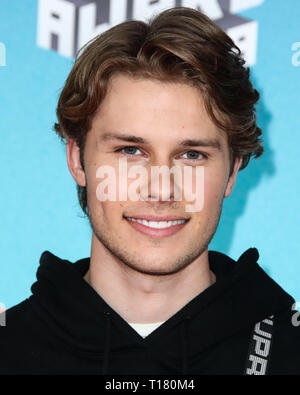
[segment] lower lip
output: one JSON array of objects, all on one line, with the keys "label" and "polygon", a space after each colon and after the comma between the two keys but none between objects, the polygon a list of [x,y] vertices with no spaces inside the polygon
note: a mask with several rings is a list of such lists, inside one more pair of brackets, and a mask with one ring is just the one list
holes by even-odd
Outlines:
[{"label": "lower lip", "polygon": [[170,236],[176,233],[184,227],[188,222],[188,221],[184,222],[184,223],[171,226],[164,228],[156,229],[158,228],[152,228],[138,222],[134,222],[129,220],[125,218],[126,221],[133,227],[138,231],[144,234],[153,238],[157,238],[166,237]]}]

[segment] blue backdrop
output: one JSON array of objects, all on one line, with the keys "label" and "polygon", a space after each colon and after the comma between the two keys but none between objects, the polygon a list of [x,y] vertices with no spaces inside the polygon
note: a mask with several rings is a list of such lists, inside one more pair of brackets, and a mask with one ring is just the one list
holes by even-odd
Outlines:
[{"label": "blue backdrop", "polygon": [[[91,232],[87,220],[83,219],[76,195],[75,184],[68,171],[64,147],[52,130],[55,119],[55,108],[59,93],[75,59],[66,55],[58,40],[59,31],[49,37],[49,49],[38,40],[38,29],[45,29],[38,12],[39,1],[35,0],[0,0],[0,94],[1,160],[2,168],[0,201],[1,205],[1,226],[0,301],[8,308],[31,295],[30,286],[34,282],[41,252],[48,250],[61,257],[72,261],[89,256]],[[237,0],[230,3],[235,16],[219,21],[228,29],[230,21],[248,20],[257,22],[258,32],[254,50],[255,58],[250,64],[253,83],[262,96],[257,112],[259,125],[263,129],[265,153],[260,159],[252,160],[246,169],[239,172],[237,182],[232,195],[224,201],[224,207],[218,230],[209,248],[223,252],[236,259],[249,247],[256,247],[260,254],[259,263],[296,301],[300,301],[300,275],[299,212],[298,208],[300,179],[299,170],[300,135],[299,126],[300,62],[300,2],[296,0],[267,0],[263,1]],[[90,0],[46,0],[56,6],[60,3],[74,4],[78,7],[94,2]],[[132,13],[134,1],[127,1],[127,17]],[[229,1],[218,0],[220,7],[228,7]],[[103,4],[108,8],[109,0],[103,0]],[[180,5],[180,1],[173,1],[174,5]],[[241,46],[245,37],[240,37]],[[65,19],[64,26],[69,29]],[[74,33],[78,27],[75,23]]]}]

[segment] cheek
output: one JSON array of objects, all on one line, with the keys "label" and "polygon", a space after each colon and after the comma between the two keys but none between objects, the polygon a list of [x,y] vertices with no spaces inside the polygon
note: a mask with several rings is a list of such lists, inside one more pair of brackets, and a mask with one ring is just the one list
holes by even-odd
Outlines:
[{"label": "cheek", "polygon": [[[107,177],[101,178],[96,178],[96,167],[94,170],[89,172],[87,179],[87,192],[89,211],[93,218],[94,222],[107,226],[110,224],[112,225],[114,222],[119,221],[123,214],[125,202],[119,201],[109,197],[105,200],[102,198],[101,200],[101,194],[98,193],[101,189],[103,192],[103,181],[107,181],[109,179]],[[116,187],[116,195],[118,198],[118,187]],[[106,186],[104,190],[107,192],[108,190]],[[110,191],[114,190],[114,187],[111,187]],[[106,182],[104,185],[108,184]]]},{"label": "cheek", "polygon": [[115,228],[120,226],[120,221],[122,220],[124,208],[123,208],[121,203],[119,202],[104,201],[100,201],[96,198],[90,199],[88,203],[90,215],[94,224],[100,226],[102,229]]},{"label": "cheek", "polygon": [[211,174],[207,171],[204,178],[204,207],[213,207],[219,204],[223,199],[225,188],[225,176],[222,172]]}]

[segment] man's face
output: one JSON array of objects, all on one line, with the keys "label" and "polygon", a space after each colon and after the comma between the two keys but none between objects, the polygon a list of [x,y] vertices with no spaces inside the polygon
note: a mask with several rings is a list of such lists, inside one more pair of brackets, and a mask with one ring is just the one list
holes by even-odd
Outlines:
[{"label": "man's face", "polygon": [[[93,238],[98,248],[108,250],[112,258],[134,270],[151,274],[159,274],[174,273],[183,268],[200,256],[207,248],[217,228],[221,213],[223,198],[230,194],[241,161],[237,161],[234,172],[229,179],[229,152],[226,135],[217,129],[205,111],[201,95],[196,89],[184,84],[168,84],[146,79],[134,80],[120,73],[112,78],[109,90],[94,119],[86,140],[85,153],[85,172],[75,180],[87,189],[89,218],[93,231]],[[166,200],[161,184],[155,200],[151,200],[150,184],[151,180],[150,173],[151,166],[164,166],[171,167],[175,165],[183,169],[185,166],[193,168],[192,182],[195,188],[196,166],[204,166],[204,206],[200,212],[186,212],[187,200],[174,201],[171,188],[170,201]],[[97,195],[97,187],[102,180],[96,177],[97,169],[102,166],[109,166],[114,170],[118,180],[120,158],[126,158],[128,171],[133,166],[143,166],[149,174],[149,191],[144,184],[138,191],[141,197],[140,201],[133,201],[129,198],[125,201],[101,201]],[[184,224],[173,225],[166,229],[156,229],[158,220],[163,217],[175,218],[185,220]],[[129,218],[146,219],[148,215],[157,217],[153,224],[134,222]],[[213,141],[218,144],[204,146],[198,145],[200,140]],[[128,188],[135,179],[126,178]]]}]

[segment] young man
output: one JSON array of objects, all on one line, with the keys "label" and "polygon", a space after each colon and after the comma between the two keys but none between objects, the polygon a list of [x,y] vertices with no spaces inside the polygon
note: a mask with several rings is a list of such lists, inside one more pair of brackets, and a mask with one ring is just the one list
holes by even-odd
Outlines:
[{"label": "young man", "polygon": [[[300,374],[300,330],[293,319],[297,313],[292,310],[293,298],[283,291],[258,265],[259,254],[256,248],[248,248],[236,262],[220,252],[208,251],[208,246],[216,231],[222,210],[223,199],[231,194],[239,171],[247,166],[251,156],[259,157],[263,153],[260,130],[256,124],[255,105],[259,96],[249,80],[249,69],[245,68],[238,49],[229,37],[210,20],[195,9],[177,7],[164,11],[148,22],[130,21],[114,27],[89,43],[77,59],[59,98],[55,130],[65,140],[69,170],[77,184],[80,204],[89,219],[92,229],[91,256],[74,263],[59,258],[46,250],[42,255],[31,297],[6,312],[6,325],[0,332],[0,372],[16,374],[242,374]],[[174,167],[183,174],[189,168],[188,184],[179,185],[179,179],[172,178],[169,188],[156,183],[156,188],[151,183],[154,166]],[[204,198],[198,207],[189,204],[186,195],[176,200],[178,189],[185,193],[189,186]],[[120,181],[126,184],[126,199],[120,199]],[[129,176],[140,168],[141,178]],[[119,165],[126,163],[128,173]],[[132,198],[134,190],[139,199]]]}]

